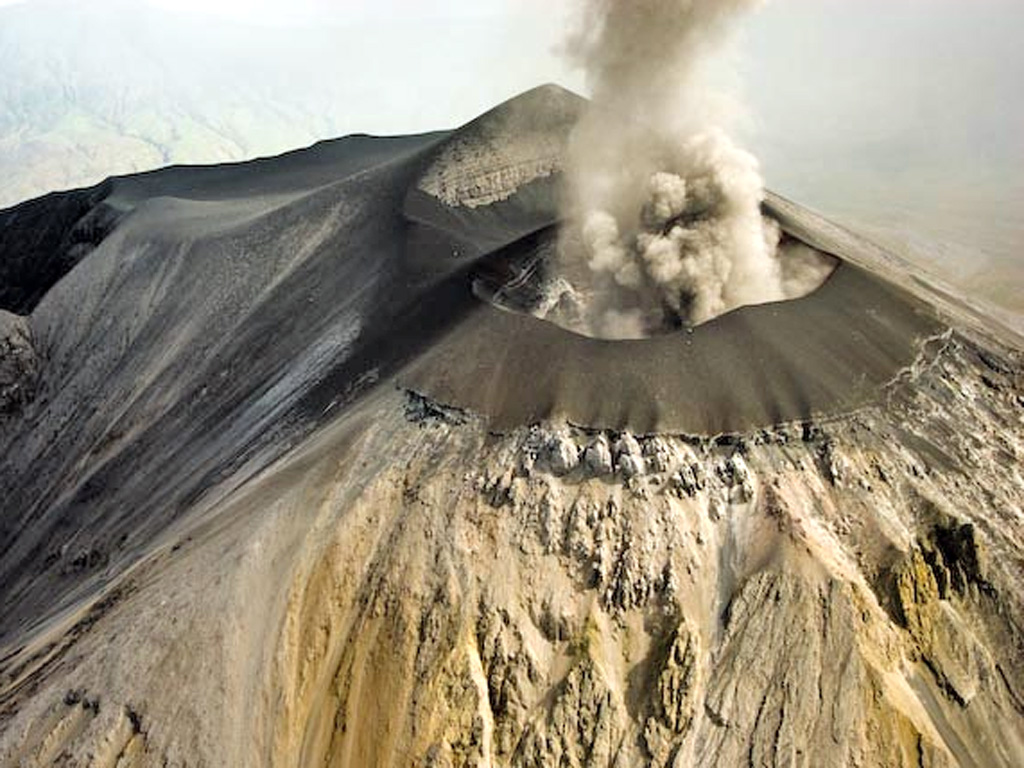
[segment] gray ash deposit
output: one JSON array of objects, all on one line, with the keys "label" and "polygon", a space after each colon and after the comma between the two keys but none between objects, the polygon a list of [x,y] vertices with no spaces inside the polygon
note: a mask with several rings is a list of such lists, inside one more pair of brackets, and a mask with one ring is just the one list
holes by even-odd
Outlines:
[{"label": "gray ash deposit", "polygon": [[735,307],[695,325],[654,318],[641,339],[596,338],[539,316],[555,269],[546,257],[564,226],[565,157],[585,102],[551,85],[519,96],[458,130],[398,138],[355,136],[249,164],[159,170],[0,211],[0,696],[0,765],[173,765],[1018,766],[1024,763],[1024,341],[951,290],[932,283],[872,243],[770,193],[757,213],[776,223],[801,272],[809,254],[819,286],[802,295]]}]

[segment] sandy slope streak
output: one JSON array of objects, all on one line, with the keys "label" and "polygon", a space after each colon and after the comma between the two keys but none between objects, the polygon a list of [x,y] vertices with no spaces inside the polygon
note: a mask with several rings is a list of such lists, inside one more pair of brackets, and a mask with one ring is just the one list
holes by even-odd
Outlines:
[{"label": "sandy slope streak", "polygon": [[[1024,577],[1022,373],[1020,353],[980,333],[975,315],[949,329],[938,319],[960,309],[946,297],[930,321],[916,308],[880,318],[905,318],[905,342],[873,351],[880,380],[846,401],[717,437],[670,430],[646,436],[565,425],[556,408],[546,426],[493,426],[493,414],[469,412],[401,387],[417,352],[396,336],[387,355],[365,349],[416,319],[424,343],[462,333],[458,315],[435,323],[403,302],[379,310],[379,285],[425,285],[447,297],[447,281],[377,235],[375,227],[402,165],[308,192],[289,186],[288,172],[310,181],[300,157],[266,179],[242,166],[204,188],[165,175],[115,183],[127,220],[46,296],[29,321],[3,320],[31,364],[15,367],[33,398],[0,421],[5,506],[0,664],[0,763],[16,765],[680,765],[1015,766],[1024,762]],[[488,232],[442,242],[456,259],[500,245],[544,218],[543,204],[514,216],[515,188],[548,166],[517,159],[515,173],[485,173],[467,186]],[[511,112],[550,106],[566,98],[548,89],[512,103]],[[446,231],[470,233],[482,220],[454,207]],[[437,246],[436,233],[414,227],[408,236],[417,247]],[[360,238],[371,245],[338,261],[338,249]],[[117,331],[89,337],[107,312]],[[318,231],[310,213],[337,211]],[[464,157],[479,145],[440,144]],[[262,258],[232,265],[236,249]],[[237,284],[213,273],[238,267]],[[203,210],[216,198],[216,230]],[[148,252],[163,267],[141,268]],[[863,263],[888,276],[895,266]],[[81,372],[90,358],[101,378]]]}]

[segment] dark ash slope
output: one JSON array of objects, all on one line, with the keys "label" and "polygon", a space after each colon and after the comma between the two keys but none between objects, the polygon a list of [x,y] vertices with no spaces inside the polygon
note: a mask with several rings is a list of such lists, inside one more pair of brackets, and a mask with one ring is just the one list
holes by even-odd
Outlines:
[{"label": "dark ash slope", "polygon": [[[548,86],[519,97],[457,131],[398,138],[350,137],[277,158],[217,168],[169,168],[0,211],[0,762],[112,753],[96,764],[408,764],[410,753],[539,765],[567,754],[577,762],[732,764],[785,764],[836,742],[838,764],[1012,765],[1024,747],[1007,733],[1024,721],[1019,574],[1021,343],[957,299],[923,284],[879,249],[778,197],[765,203],[790,235],[844,261],[821,290],[796,301],[740,309],[692,330],[639,341],[599,342],[477,299],[473,282],[516,259],[538,231],[557,225],[558,162],[582,100]],[[815,642],[794,644],[795,621]],[[839,703],[822,715],[823,689]]]}]

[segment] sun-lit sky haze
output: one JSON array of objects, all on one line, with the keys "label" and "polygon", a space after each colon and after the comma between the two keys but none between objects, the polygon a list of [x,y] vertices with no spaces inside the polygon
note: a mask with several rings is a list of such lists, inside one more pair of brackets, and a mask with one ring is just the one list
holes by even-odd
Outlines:
[{"label": "sun-lit sky haze", "polygon": [[[812,206],[878,230],[889,242],[919,250],[946,274],[992,283],[984,287],[1009,299],[1024,293],[1024,102],[1018,83],[1024,62],[1019,36],[1024,26],[1024,3],[1019,0],[772,0],[746,22],[734,54],[735,77],[748,113],[742,138],[762,159],[769,185]],[[208,92],[214,105],[221,97],[212,88],[229,69],[235,83],[260,87],[273,80],[267,95],[302,92],[304,104],[329,105],[331,114],[311,116],[302,142],[349,132],[408,133],[455,126],[531,85],[554,81],[585,93],[585,82],[558,53],[573,0],[160,0],[0,0],[6,14],[19,5],[75,9],[75,14],[52,12],[45,23],[59,26],[101,5],[115,24],[142,24],[143,35],[125,33],[129,43],[141,37],[165,48],[157,70],[189,98]],[[45,50],[58,33],[96,54],[89,88],[121,88],[124,79],[150,77],[131,60],[137,52],[94,49],[107,42],[78,38],[70,29],[27,29],[16,61],[24,74],[26,57],[45,62],[50,55],[70,56],[67,50]],[[162,30],[165,18],[144,11],[148,4],[183,20]],[[0,95],[17,84],[0,68]],[[68,65],[72,76],[80,74],[84,53]],[[196,37],[203,37],[203,58],[195,57]],[[273,103],[266,106],[281,124],[285,119]],[[257,154],[279,145],[251,145]]]}]

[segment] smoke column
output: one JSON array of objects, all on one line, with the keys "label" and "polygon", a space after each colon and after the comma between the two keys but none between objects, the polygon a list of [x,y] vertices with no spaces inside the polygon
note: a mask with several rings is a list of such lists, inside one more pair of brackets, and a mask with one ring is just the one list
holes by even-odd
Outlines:
[{"label": "smoke column", "polygon": [[578,293],[583,324],[592,335],[615,337],[641,336],[654,315],[664,324],[697,324],[742,305],[783,299],[782,275],[775,253],[779,231],[760,214],[764,185],[756,159],[729,138],[727,100],[707,85],[706,63],[727,43],[732,26],[743,13],[759,5],[762,0],[583,0],[578,28],[569,38],[567,51],[572,60],[584,68],[592,94],[592,106],[573,134],[566,168],[568,219],[575,223],[560,245],[561,268]]}]

